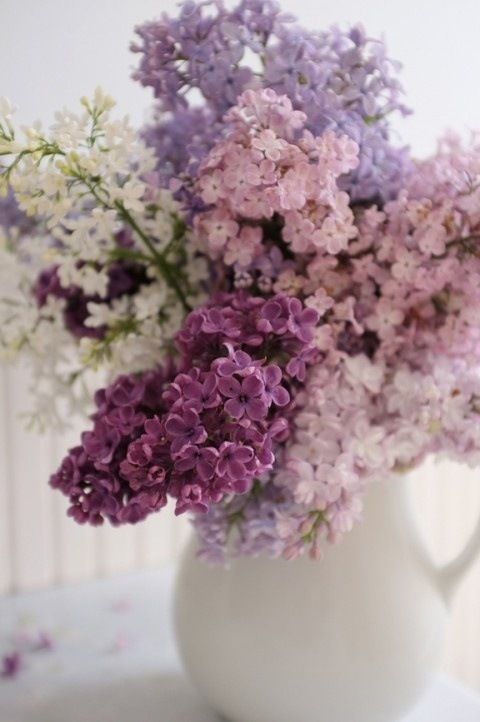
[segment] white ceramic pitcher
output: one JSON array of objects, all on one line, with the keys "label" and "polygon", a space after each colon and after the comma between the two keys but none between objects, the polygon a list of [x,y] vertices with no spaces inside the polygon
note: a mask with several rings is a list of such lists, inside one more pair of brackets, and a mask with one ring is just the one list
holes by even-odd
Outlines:
[{"label": "white ceramic pitcher", "polygon": [[194,540],[187,548],[179,570],[176,591],[176,631],[180,653],[189,676],[213,709],[231,722],[390,722],[400,719],[422,695],[438,665],[451,596],[480,547],[480,522],[465,550],[451,563],[440,570],[432,563],[420,539],[410,507],[407,477],[373,485],[366,499],[364,520],[336,546],[328,546],[321,562],[303,558],[292,561],[246,558],[234,559],[229,568],[210,566],[196,558]]}]

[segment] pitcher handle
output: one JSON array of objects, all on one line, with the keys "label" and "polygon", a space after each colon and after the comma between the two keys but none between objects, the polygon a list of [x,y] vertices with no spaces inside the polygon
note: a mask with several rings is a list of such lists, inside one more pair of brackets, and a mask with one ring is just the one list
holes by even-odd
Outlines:
[{"label": "pitcher handle", "polygon": [[[463,549],[450,561],[443,565],[434,564],[425,544],[424,534],[419,526],[417,514],[413,513],[412,517],[411,538],[418,557],[434,577],[437,583],[439,590],[448,605],[451,600],[463,578],[480,553],[480,516],[472,532]],[[414,512],[413,480],[411,476],[408,480],[409,491],[408,495],[410,510]]]},{"label": "pitcher handle", "polygon": [[436,568],[439,587],[446,601],[450,602],[460,583],[467,572],[476,559],[480,551],[480,516],[476,525],[463,550],[452,560],[444,565]]}]

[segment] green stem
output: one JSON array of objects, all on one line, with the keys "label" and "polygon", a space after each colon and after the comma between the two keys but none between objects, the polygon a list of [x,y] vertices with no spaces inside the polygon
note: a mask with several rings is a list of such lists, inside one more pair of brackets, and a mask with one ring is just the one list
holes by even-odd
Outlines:
[{"label": "green stem", "polygon": [[150,256],[144,253],[137,251],[132,251],[125,248],[117,247],[110,252],[110,256],[112,260],[121,260],[132,261],[142,263],[151,263],[152,260]]},{"label": "green stem", "polygon": [[[151,253],[151,260],[156,264],[167,283],[176,293],[186,312],[191,310],[183,290],[177,279],[171,266],[162,254],[160,254],[151,240],[138,224],[131,214],[120,201],[115,201],[114,206],[120,216],[134,231]],[[75,176],[85,184],[89,191],[97,201],[101,205],[105,208],[110,208],[108,202],[101,198],[94,184],[87,178],[80,173]]]},{"label": "green stem", "polygon": [[313,543],[314,541],[319,527],[326,521],[324,512],[319,510],[314,510],[309,514],[312,518],[312,526],[309,532],[308,532],[302,536],[303,543]]},{"label": "green stem", "polygon": [[175,291],[186,311],[190,311],[191,309],[184,292],[176,277],[171,265],[166,260],[163,255],[158,252],[151,240],[140,227],[133,217],[120,201],[116,201],[115,206],[123,220],[129,224],[143,242],[150,252],[156,264],[167,282]]}]

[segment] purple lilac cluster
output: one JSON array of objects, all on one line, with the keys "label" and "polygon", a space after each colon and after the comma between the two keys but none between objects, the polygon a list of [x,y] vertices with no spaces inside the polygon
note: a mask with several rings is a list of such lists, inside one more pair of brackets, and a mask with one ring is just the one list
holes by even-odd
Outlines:
[{"label": "purple lilac cluster", "polygon": [[318,356],[313,340],[315,326],[320,316],[314,309],[306,308],[301,301],[285,294],[278,294],[268,299],[253,296],[243,292],[219,294],[207,305],[190,313],[177,337],[177,345],[188,368],[195,365],[205,370],[212,359],[224,357],[226,347],[230,354],[243,351],[258,359],[265,359],[281,366],[289,378],[302,383],[305,379],[307,366],[315,362]]},{"label": "purple lilac cluster", "polygon": [[239,293],[220,295],[205,306],[190,313],[177,339],[179,355],[177,373],[160,369],[138,376],[121,376],[109,387],[97,393],[93,429],[83,434],[81,445],[71,449],[50,484],[70,497],[71,505],[69,513],[77,522],[98,524],[107,519],[114,524],[134,523],[166,505],[168,495],[176,499],[175,513],[208,511],[210,505],[232,496],[250,491],[255,481],[273,469],[277,445],[287,440],[296,391],[305,379],[307,366],[313,363],[318,355],[313,343],[313,330],[318,320],[318,312],[304,307],[299,300],[280,294],[268,300]]},{"label": "purple lilac cluster", "polygon": [[[360,146],[359,166],[345,179],[344,184],[354,200],[387,199],[396,194],[410,170],[410,163],[406,149],[393,148],[390,140],[388,117],[393,112],[408,113],[402,101],[402,88],[396,76],[398,65],[386,56],[383,44],[368,37],[361,27],[356,26],[345,32],[334,27],[325,32],[310,31],[300,27],[271,0],[243,0],[229,11],[220,0],[206,2],[183,2],[178,18],[165,15],[159,20],[146,23],[136,29],[139,39],[131,48],[140,55],[140,63],[133,76],[143,85],[152,87],[163,117],[147,131],[148,140],[153,141],[158,153],[160,172],[165,176],[166,163],[175,177],[195,170],[196,165],[216,137],[222,134],[221,118],[247,88],[270,88],[289,97],[295,108],[307,113],[309,130],[317,136],[328,129],[347,134]],[[186,164],[182,162],[186,147],[193,150]],[[192,106],[199,94],[203,102],[200,107]]]},{"label": "purple lilac cluster", "polygon": [[102,524],[106,518],[114,525],[137,522],[166,505],[164,476],[153,458],[147,472],[141,477],[127,471],[129,446],[148,432],[152,418],[166,409],[163,399],[165,387],[172,377],[173,370],[166,371],[159,368],[138,376],[133,374],[120,376],[107,388],[99,390],[95,396],[96,411],[92,417],[94,423],[92,430],[83,433],[80,445],[72,448],[50,480],[51,486],[67,495],[70,500],[69,515],[79,523]]},{"label": "purple lilac cluster", "polygon": [[65,287],[61,284],[57,266],[52,266],[43,270],[38,276],[33,289],[33,294],[39,307],[43,307],[50,297],[64,301],[63,316],[65,327],[75,337],[80,339],[85,337],[97,339],[103,338],[106,332],[106,326],[91,327],[85,324],[89,316],[88,306],[89,302],[100,303],[108,303],[125,295],[132,295],[136,293],[141,285],[148,282],[145,267],[132,261],[118,260],[110,265],[107,272],[108,278],[106,297],[86,294],[82,288],[74,285]]}]

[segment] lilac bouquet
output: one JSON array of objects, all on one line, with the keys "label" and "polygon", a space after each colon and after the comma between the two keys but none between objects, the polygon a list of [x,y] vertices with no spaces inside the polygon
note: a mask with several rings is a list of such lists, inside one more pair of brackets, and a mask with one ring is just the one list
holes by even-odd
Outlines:
[{"label": "lilac bouquet", "polygon": [[61,112],[47,133],[37,125],[17,137],[10,103],[1,101],[0,140],[2,205],[0,211],[0,346],[9,357],[21,353],[30,364],[35,404],[32,421],[60,425],[72,412],[90,410],[92,423],[49,481],[70,499],[69,514],[79,523],[137,523],[172,502],[176,514],[190,513],[198,536],[201,557],[220,562],[228,554],[319,557],[324,541],[337,541],[361,518],[362,499],[369,484],[420,464],[428,454],[445,455],[473,465],[480,463],[480,140],[474,135],[467,146],[451,135],[440,142],[436,156],[420,162],[390,141],[389,120],[393,113],[406,114],[395,63],[386,56],[384,46],[357,28],[316,32],[303,29],[271,0],[243,0],[232,11],[215,0],[183,3],[178,18],[165,17],[137,28],[135,80],[153,89],[155,104],[151,123],[139,132],[112,116],[113,101],[100,90],[75,113]]}]

